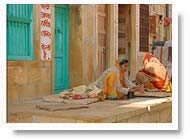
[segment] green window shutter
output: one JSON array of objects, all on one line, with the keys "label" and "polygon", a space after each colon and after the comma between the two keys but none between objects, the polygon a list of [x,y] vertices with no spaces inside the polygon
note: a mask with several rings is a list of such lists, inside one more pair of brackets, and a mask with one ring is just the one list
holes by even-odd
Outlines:
[{"label": "green window shutter", "polygon": [[7,7],[7,56],[8,60],[32,60],[34,59],[33,40],[33,5],[31,4],[8,4]]}]

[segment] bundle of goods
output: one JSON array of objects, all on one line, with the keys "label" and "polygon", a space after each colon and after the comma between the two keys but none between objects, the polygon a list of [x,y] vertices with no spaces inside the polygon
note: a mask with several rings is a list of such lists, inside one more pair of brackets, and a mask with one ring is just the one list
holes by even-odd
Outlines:
[{"label": "bundle of goods", "polygon": [[77,100],[78,99],[93,98],[98,98],[100,100],[104,100],[105,98],[103,91],[95,86],[91,86],[81,85],[82,86],[75,87],[71,89],[66,90],[60,93],[59,96],[60,98],[69,99]]}]

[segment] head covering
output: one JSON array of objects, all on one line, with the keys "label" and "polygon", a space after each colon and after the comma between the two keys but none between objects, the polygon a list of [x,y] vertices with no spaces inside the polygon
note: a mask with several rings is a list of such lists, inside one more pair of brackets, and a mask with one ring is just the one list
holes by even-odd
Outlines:
[{"label": "head covering", "polygon": [[119,57],[118,59],[118,62],[121,63],[125,61],[129,61],[128,60],[127,58],[122,56],[123,57]]},{"label": "head covering", "polygon": [[122,71],[120,66],[120,62],[121,63],[125,61],[129,61],[128,60],[127,58],[122,56],[123,57],[119,57],[116,61],[115,65],[120,71],[121,72]]},{"label": "head covering", "polygon": [[152,57],[156,57],[150,53],[147,53],[144,57],[143,62],[144,63],[146,59],[148,62],[149,62]]}]

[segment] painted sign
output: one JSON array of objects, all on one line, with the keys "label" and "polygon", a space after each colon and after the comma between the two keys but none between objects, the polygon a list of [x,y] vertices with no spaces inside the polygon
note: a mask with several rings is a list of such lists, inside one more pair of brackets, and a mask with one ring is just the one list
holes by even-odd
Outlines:
[{"label": "painted sign", "polygon": [[51,60],[51,34],[52,36],[51,29],[51,9],[50,4],[41,4],[40,7],[41,7],[40,10],[40,20],[41,18],[40,22],[41,26],[40,35],[40,42],[41,56],[41,60]]}]

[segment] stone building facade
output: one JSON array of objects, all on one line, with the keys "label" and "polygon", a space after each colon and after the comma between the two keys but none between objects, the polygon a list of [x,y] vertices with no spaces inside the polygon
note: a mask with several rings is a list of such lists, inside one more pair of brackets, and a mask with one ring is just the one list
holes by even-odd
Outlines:
[{"label": "stone building facade", "polygon": [[[8,102],[13,102],[39,98],[46,95],[57,93],[65,89],[83,84],[89,84],[97,79],[104,70],[114,65],[115,61],[119,56],[123,55],[128,57],[130,66],[129,69],[129,78],[134,81],[137,71],[142,67],[142,58],[146,52],[151,52],[151,44],[153,39],[164,40],[172,40],[171,31],[171,25],[164,26],[164,18],[167,16],[172,18],[171,5],[167,6],[163,4],[153,5],[126,4],[124,5],[112,4],[92,5],[94,4],[84,5],[43,5],[7,5],[7,79],[7,90]],[[150,34],[150,17],[154,15],[155,17],[155,34]],[[13,15],[15,9],[19,12]],[[23,14],[27,12],[28,15]]]}]

